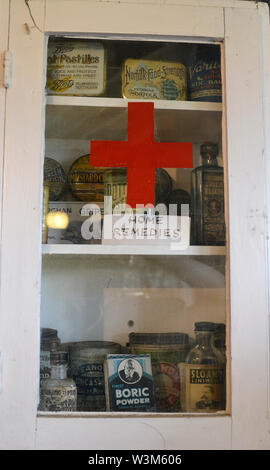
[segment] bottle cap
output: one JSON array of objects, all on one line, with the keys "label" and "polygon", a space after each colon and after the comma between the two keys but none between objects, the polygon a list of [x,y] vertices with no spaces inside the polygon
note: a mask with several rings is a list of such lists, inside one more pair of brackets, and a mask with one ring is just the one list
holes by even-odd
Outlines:
[{"label": "bottle cap", "polygon": [[56,351],[51,353],[51,365],[60,365],[67,364],[68,362],[68,353],[65,351]]},{"label": "bottle cap", "polygon": [[207,158],[216,158],[218,154],[218,150],[219,150],[218,144],[212,143],[205,143],[201,145],[200,146],[200,152],[202,157]]},{"label": "bottle cap", "polygon": [[195,325],[195,331],[215,331],[216,329],[216,324],[213,322],[196,322]]},{"label": "bottle cap", "polygon": [[58,333],[56,329],[46,328],[42,328],[41,331],[41,338],[43,339],[47,339],[56,338]]}]

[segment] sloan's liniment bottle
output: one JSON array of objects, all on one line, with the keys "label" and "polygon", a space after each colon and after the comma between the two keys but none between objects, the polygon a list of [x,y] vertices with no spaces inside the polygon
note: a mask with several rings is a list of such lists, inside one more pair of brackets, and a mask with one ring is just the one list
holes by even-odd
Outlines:
[{"label": "sloan's liniment bottle", "polygon": [[196,344],[187,355],[185,363],[179,363],[181,382],[181,402],[183,411],[192,412],[214,412],[224,409],[225,400],[223,395],[224,391],[225,365],[221,354],[214,346],[214,334],[216,326],[213,322],[196,322],[195,326]]},{"label": "sloan's liniment bottle", "polygon": [[40,404],[40,411],[76,411],[77,407],[77,390],[75,382],[71,378],[67,378],[67,373],[68,353],[64,351],[56,351],[51,353],[51,377],[45,380],[41,385]]},{"label": "sloan's liniment bottle", "polygon": [[191,175],[192,209],[192,244],[197,245],[225,245],[225,230],[224,207],[224,182],[223,167],[219,166],[217,161],[218,149],[218,145],[213,143],[206,143],[200,146],[200,152],[202,160],[202,165],[192,170]]}]

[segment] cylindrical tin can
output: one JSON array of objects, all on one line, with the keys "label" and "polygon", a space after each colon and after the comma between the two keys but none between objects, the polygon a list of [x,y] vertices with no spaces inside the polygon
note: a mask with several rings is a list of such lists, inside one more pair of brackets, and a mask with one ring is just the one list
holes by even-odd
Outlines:
[{"label": "cylindrical tin can", "polygon": [[49,206],[49,186],[45,181],[43,188],[43,196],[42,215],[42,244],[46,244],[48,241],[48,231],[47,218]]},{"label": "cylindrical tin can", "polygon": [[[105,201],[104,211],[107,215],[118,206],[120,207],[126,204],[127,188],[127,172],[126,168],[109,168],[104,171],[104,194],[107,198],[111,196],[111,202],[107,199]],[[156,168],[155,195],[155,205],[168,203],[168,199],[172,190],[172,179],[166,170],[162,168]]]},{"label": "cylindrical tin can", "polygon": [[104,341],[83,341],[81,342],[73,342],[64,344],[63,347],[69,351],[69,357],[68,376],[72,378],[75,382],[77,387],[77,411],[105,411],[106,409],[105,387],[104,378],[104,362],[108,354],[117,354],[121,352],[121,345],[117,343]]},{"label": "cylindrical tin can", "polygon": [[66,178],[65,173],[60,163],[54,159],[49,157],[45,157],[44,162],[44,180],[48,184],[49,188],[49,201],[55,201],[59,200],[65,189],[66,182]]},{"label": "cylindrical tin can", "polygon": [[151,357],[154,384],[155,390],[156,408],[158,412],[176,412],[181,410],[180,395],[180,377],[178,367],[179,361],[184,361],[189,350],[189,336],[184,333],[131,333],[129,338],[130,342],[131,353],[136,354],[142,354],[149,353]]},{"label": "cylindrical tin can", "polygon": [[[105,170],[104,175],[104,194],[106,197],[104,204],[104,211],[107,215],[112,211],[118,206],[126,203],[127,187],[127,172],[126,168],[110,168]],[[107,199],[111,196],[111,200]]]},{"label": "cylindrical tin can", "polygon": [[69,170],[67,178],[70,186],[71,191],[74,197],[78,200],[88,202],[104,202],[104,168],[96,167],[92,167],[90,164],[90,154],[79,157],[72,165]]},{"label": "cylindrical tin can", "polygon": [[222,101],[222,80],[221,75],[220,52],[218,46],[200,46],[193,60],[193,62],[188,68],[188,84],[190,100],[195,101],[220,102]]}]

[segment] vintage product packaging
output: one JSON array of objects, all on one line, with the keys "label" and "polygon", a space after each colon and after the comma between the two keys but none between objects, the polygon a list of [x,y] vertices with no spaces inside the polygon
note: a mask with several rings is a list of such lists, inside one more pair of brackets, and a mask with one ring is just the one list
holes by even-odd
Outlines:
[{"label": "vintage product packaging", "polygon": [[181,381],[181,402],[183,411],[194,412],[215,412],[223,409],[224,374],[224,367],[220,365],[211,365],[180,363],[179,366]]},{"label": "vintage product packaging", "polygon": [[77,200],[89,202],[104,202],[104,168],[90,166],[90,154],[84,155],[75,160],[71,166],[68,172],[67,179],[72,194]]},{"label": "vintage product packaging", "polygon": [[181,410],[180,392],[181,384],[178,367],[178,363],[185,360],[187,354],[190,348],[189,343],[189,336],[184,333],[131,333],[129,337],[131,352],[138,354],[150,354],[151,358],[154,383],[155,388],[156,408],[158,412],[176,412]]},{"label": "vintage product packaging", "polygon": [[190,100],[195,101],[220,102],[222,101],[222,79],[221,74],[220,51],[217,46],[200,46],[195,58],[194,56],[193,63],[188,68],[188,87]]},{"label": "vintage product packaging", "polygon": [[186,67],[182,64],[178,62],[169,62],[138,59],[128,59],[123,63],[122,70],[122,94],[124,98],[135,99],[150,99],[173,100],[187,100],[187,74]]},{"label": "vintage product packaging", "polygon": [[[104,175],[104,195],[107,197],[104,201],[104,206],[105,214],[110,214],[117,206],[122,205],[126,203],[127,189],[127,170],[124,168],[110,168],[105,170]],[[107,198],[111,196],[111,200]]]},{"label": "vintage product packaging", "polygon": [[50,378],[51,374],[51,353],[55,351],[59,348],[61,342],[58,336],[57,330],[49,328],[41,328],[41,338],[40,361],[40,383],[42,384],[44,380]]},{"label": "vintage product packaging", "polygon": [[78,202],[59,201],[57,202],[49,202],[49,215],[54,213],[56,217],[61,217],[61,213],[68,217],[68,224],[66,228],[58,228],[51,226],[48,227],[48,244],[96,244],[101,243],[103,218],[104,214],[104,205],[101,203],[88,203]]},{"label": "vintage product packaging", "polygon": [[49,186],[49,200],[54,201],[59,200],[65,189],[66,185],[66,176],[61,164],[54,159],[49,157],[45,157],[44,162],[44,183]]},{"label": "vintage product packaging", "polygon": [[69,352],[69,359],[68,376],[75,381],[77,388],[77,411],[105,411],[106,409],[105,387],[104,380],[104,362],[108,354],[117,354],[121,352],[121,346],[120,344],[108,341],[84,341],[80,342],[74,342],[66,343],[62,346]]},{"label": "vintage product packaging", "polygon": [[204,243],[210,245],[225,245],[225,236],[224,203],[224,177],[222,171],[214,173],[213,170],[211,174],[204,171],[203,178],[203,186],[204,196],[203,203],[204,225],[203,224]]},{"label": "vintage product packaging", "polygon": [[151,361],[150,355],[135,355],[125,354],[121,355],[109,354],[105,363],[105,386],[107,410],[114,411],[125,411],[148,412],[152,412],[156,410],[154,392],[152,372]]},{"label": "vintage product packaging", "polygon": [[46,86],[48,95],[90,96],[97,96],[104,93],[106,81],[106,63],[104,47],[102,43],[87,40],[60,38],[54,38],[49,41],[47,63],[47,82]]},{"label": "vintage product packaging", "polygon": [[[127,194],[127,168],[109,168],[104,171],[104,195],[106,198],[104,201],[104,210],[105,214],[109,214],[119,206],[119,209],[125,207]],[[157,168],[156,171],[155,196],[155,205],[162,204],[167,204],[170,195],[172,190],[172,180],[168,172],[162,168]],[[111,200],[107,198],[111,196]]]}]

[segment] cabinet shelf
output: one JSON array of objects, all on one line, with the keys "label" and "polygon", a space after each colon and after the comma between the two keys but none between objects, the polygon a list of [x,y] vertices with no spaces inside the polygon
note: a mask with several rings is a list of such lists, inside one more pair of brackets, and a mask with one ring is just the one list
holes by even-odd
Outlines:
[{"label": "cabinet shelf", "polygon": [[226,256],[226,247],[222,246],[190,246],[185,250],[171,250],[169,247],[165,248],[162,246],[123,246],[101,245],[82,245],[60,244],[44,244],[42,247],[42,254],[45,255],[149,255],[164,256],[175,255],[202,256]]},{"label": "cabinet shelf", "polygon": [[[56,96],[52,95],[46,98],[46,105],[65,106],[75,106],[98,107],[110,107],[125,108],[128,106],[128,102],[142,102],[151,101],[153,100],[134,99],[114,98],[92,97],[63,96]],[[160,109],[196,111],[222,112],[222,103],[208,102],[165,100],[155,100],[154,105],[155,109]]]},{"label": "cabinet shelf", "polygon": [[[69,97],[47,96],[46,123],[46,140],[61,139],[67,141],[75,140],[88,141],[92,139],[113,140],[127,140],[127,130],[128,114],[127,109],[129,101],[143,102],[145,100],[128,100],[120,98]],[[210,141],[221,142],[221,136],[222,104],[186,101],[175,101],[155,100],[155,114],[156,138],[161,141],[173,142],[190,141],[197,143],[204,141]]]}]

